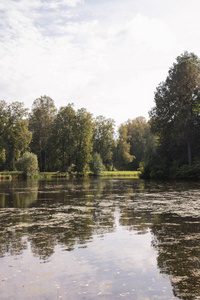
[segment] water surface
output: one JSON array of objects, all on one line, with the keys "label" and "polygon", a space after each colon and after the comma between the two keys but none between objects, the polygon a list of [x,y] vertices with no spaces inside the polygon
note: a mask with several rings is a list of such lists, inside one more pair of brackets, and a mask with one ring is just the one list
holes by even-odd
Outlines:
[{"label": "water surface", "polygon": [[133,179],[86,179],[88,180],[28,182],[17,181],[0,183],[0,299],[121,299],[200,299],[200,187],[199,183],[163,183],[149,182]]}]

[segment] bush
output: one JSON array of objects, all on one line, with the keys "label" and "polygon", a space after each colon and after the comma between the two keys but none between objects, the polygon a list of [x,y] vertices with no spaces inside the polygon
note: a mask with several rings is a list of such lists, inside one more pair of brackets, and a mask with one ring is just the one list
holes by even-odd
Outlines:
[{"label": "bush", "polygon": [[93,174],[97,176],[101,174],[101,172],[105,170],[105,166],[103,164],[101,157],[99,153],[96,152],[93,154],[93,158],[90,166],[91,170],[93,173]]},{"label": "bush", "polygon": [[68,174],[73,175],[75,174],[75,166],[76,168],[75,164],[72,163],[68,168],[67,170]]},{"label": "bush", "polygon": [[169,165],[166,159],[162,157],[155,153],[151,156],[146,158],[140,165],[140,167],[139,169],[141,172],[140,178],[147,179],[165,179],[170,177],[169,170]]},{"label": "bush", "polygon": [[37,155],[34,154],[29,152],[25,152],[19,160],[17,161],[16,165],[18,170],[23,172],[24,175],[28,177],[33,175],[37,175],[38,171],[38,162]]}]

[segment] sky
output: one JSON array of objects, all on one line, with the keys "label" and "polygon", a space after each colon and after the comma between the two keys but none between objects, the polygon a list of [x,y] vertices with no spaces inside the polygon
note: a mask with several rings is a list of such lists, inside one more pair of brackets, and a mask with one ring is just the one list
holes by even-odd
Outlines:
[{"label": "sky", "polygon": [[166,79],[169,69],[173,64],[178,56],[185,51],[193,52],[200,57],[200,20],[199,16],[200,6],[200,0],[30,0],[0,0],[0,100],[4,100],[8,103],[15,101],[23,102],[26,108],[31,109],[33,101],[41,96],[46,95],[53,99],[57,109],[70,103],[74,103],[75,110],[84,107],[95,117],[99,115],[114,119],[117,127],[129,119],[133,119],[139,116],[144,116],[148,121],[148,112],[154,105],[154,93],[158,84]]}]

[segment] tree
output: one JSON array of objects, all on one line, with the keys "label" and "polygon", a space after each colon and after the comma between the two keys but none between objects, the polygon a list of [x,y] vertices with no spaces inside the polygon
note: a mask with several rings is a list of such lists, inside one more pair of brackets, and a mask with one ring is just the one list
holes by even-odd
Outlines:
[{"label": "tree", "polygon": [[110,119],[106,119],[106,118],[102,116],[98,116],[94,121],[93,138],[93,151],[99,153],[102,159],[103,163],[106,167],[107,169],[111,168],[113,162],[113,158],[114,140],[114,120]]},{"label": "tree", "polygon": [[76,112],[76,120],[74,133],[75,135],[75,148],[76,146],[75,155],[75,169],[77,173],[81,175],[86,173],[89,169],[89,164],[91,160],[91,155],[93,148],[92,138],[93,128],[92,116],[86,109],[82,108]]},{"label": "tree", "polygon": [[74,109],[72,104],[69,104],[65,107],[61,107],[56,117],[53,122],[49,141],[49,150],[50,164],[53,169],[56,169],[61,171],[66,172],[71,165],[75,163],[75,158],[74,160],[75,152],[75,133],[76,113]]},{"label": "tree", "polygon": [[80,175],[82,175],[89,171],[89,164],[91,160],[92,148],[92,132],[93,128],[92,115],[83,108],[75,111],[72,104],[68,104],[68,106],[64,107],[62,106],[52,124],[52,127],[48,145],[51,153],[49,155],[51,162],[51,168],[66,172],[72,169],[75,172]]},{"label": "tree", "polygon": [[105,168],[102,161],[101,157],[99,153],[95,152],[94,154],[93,152],[93,155],[91,163],[90,168],[93,173],[93,174],[97,176],[101,174],[101,173]]},{"label": "tree", "polygon": [[131,163],[135,157],[134,156],[130,154],[130,150],[131,146],[129,140],[130,142],[130,136],[128,136],[128,132],[126,124],[121,124],[118,131],[119,135],[119,137],[117,142],[117,146],[115,162],[117,168],[124,170],[126,170],[129,163]]},{"label": "tree", "polygon": [[28,152],[25,152],[22,156],[16,163],[18,170],[23,171],[23,174],[27,176],[29,176],[36,175],[38,172],[38,160],[36,155],[32,153]]},{"label": "tree", "polygon": [[47,155],[48,151],[48,140],[50,135],[51,127],[52,124],[57,112],[54,102],[50,97],[46,96],[42,96],[34,101],[33,104],[31,113],[29,115],[29,128],[32,133],[31,151],[37,155],[39,164],[40,171],[47,171],[48,169],[48,159]]},{"label": "tree", "polygon": [[5,133],[7,121],[7,105],[5,101],[1,100],[0,103],[0,167],[3,168],[6,161],[6,156],[5,141],[6,133]]},{"label": "tree", "polygon": [[6,152],[5,148],[2,148],[0,151],[0,167],[3,166],[6,160]]},{"label": "tree", "polygon": [[155,94],[155,101],[156,105],[150,112],[151,121],[150,122],[153,133],[159,137],[160,147],[161,150],[165,156],[170,161],[177,159],[183,163],[187,161],[190,166],[192,163],[192,149],[194,154],[198,152],[199,147],[200,111],[200,62],[198,57],[192,53],[186,52],[177,58],[177,62],[170,68],[166,81],[161,83],[158,87]]},{"label": "tree", "polygon": [[22,153],[27,150],[31,141],[31,133],[28,129],[28,122],[26,118],[27,114],[27,109],[25,109],[23,103],[19,102],[14,102],[8,105],[7,105],[5,101],[0,101],[0,157],[3,169],[7,169],[12,170],[15,168],[15,163]]},{"label": "tree", "polygon": [[[155,139],[152,133],[151,133],[149,124],[144,117],[138,117],[132,120],[129,120],[120,127],[119,135],[119,139],[120,137],[127,140],[128,145],[126,145],[126,149],[127,155],[129,151],[129,155],[131,156],[127,157],[130,160],[128,164],[128,159],[124,167],[125,169],[132,170],[137,170],[139,167],[139,165],[145,158],[151,152],[155,145]],[[131,157],[133,158],[135,159],[131,159]],[[124,146],[125,148],[125,143]]]}]

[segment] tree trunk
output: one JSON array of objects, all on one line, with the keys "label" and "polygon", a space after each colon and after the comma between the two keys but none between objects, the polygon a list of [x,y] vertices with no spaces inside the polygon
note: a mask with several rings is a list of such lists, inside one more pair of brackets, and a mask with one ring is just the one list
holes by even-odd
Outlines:
[{"label": "tree trunk", "polygon": [[65,151],[63,146],[62,153],[62,172],[65,172]]},{"label": "tree trunk", "polygon": [[189,166],[192,166],[192,157],[191,150],[191,146],[190,142],[187,142],[188,156],[188,162]]}]

